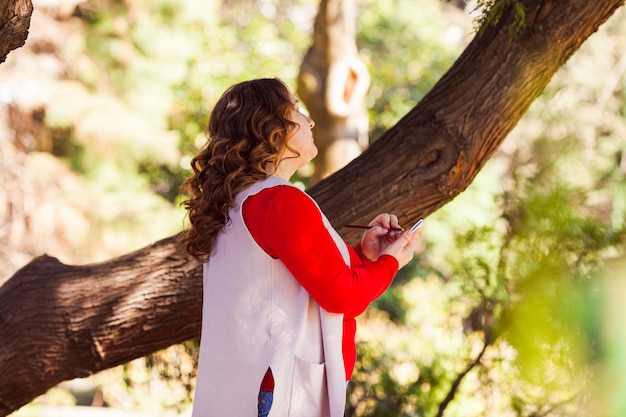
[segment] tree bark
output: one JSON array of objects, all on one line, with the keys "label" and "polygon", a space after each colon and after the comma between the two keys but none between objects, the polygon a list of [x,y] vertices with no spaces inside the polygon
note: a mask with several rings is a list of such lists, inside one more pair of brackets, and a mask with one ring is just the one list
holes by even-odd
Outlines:
[{"label": "tree bark", "polygon": [[[356,234],[341,227],[344,222],[363,222],[383,211],[394,211],[406,225],[437,210],[465,189],[557,71],[591,34],[623,4],[625,0],[573,0],[557,4],[551,1],[523,0],[527,14],[526,29],[513,39],[508,36],[512,15],[505,13],[498,23],[477,35],[459,59],[421,102],[356,160],[340,171],[317,184],[309,191],[345,238],[354,239]],[[99,264],[80,266],[67,266],[47,256],[38,258],[19,271],[0,289],[0,416],[5,416],[63,380],[83,376],[143,356],[170,345],[199,335],[201,316],[201,269],[176,246],[173,236],[134,253]]]},{"label": "tree bark", "polygon": [[30,20],[33,10],[31,0],[0,0],[0,63],[4,62],[9,52],[24,45],[28,35],[28,31],[30,24]]},{"label": "tree bark", "polygon": [[202,284],[201,266],[176,247],[175,235],[138,251],[104,263],[81,266],[68,266],[49,256],[38,257],[19,271],[0,288],[0,364],[3,371],[0,375],[0,415],[5,416],[61,381],[86,376],[98,371],[112,367],[199,335],[201,326]]},{"label": "tree bark", "polygon": [[342,168],[360,154],[368,145],[368,115],[365,103],[365,96],[370,83],[370,78],[368,69],[358,56],[356,41],[356,21],[354,0],[321,0],[315,22],[313,43],[303,59],[298,78],[297,92],[316,124],[314,134],[319,153],[315,161],[315,171],[312,181],[317,182]]}]

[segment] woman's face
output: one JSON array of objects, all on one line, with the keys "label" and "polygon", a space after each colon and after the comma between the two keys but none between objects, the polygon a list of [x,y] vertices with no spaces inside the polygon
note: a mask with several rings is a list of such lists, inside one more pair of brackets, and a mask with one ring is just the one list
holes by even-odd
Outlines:
[{"label": "woman's face", "polygon": [[288,115],[289,120],[297,124],[298,127],[291,131],[292,135],[287,142],[288,146],[300,154],[298,157],[293,151],[286,149],[284,157],[289,158],[281,160],[281,164],[292,161],[296,170],[301,167],[305,166],[309,162],[317,155],[318,151],[314,141],[311,129],[315,126],[315,122],[300,111],[298,100],[291,93],[291,99],[293,106]]}]

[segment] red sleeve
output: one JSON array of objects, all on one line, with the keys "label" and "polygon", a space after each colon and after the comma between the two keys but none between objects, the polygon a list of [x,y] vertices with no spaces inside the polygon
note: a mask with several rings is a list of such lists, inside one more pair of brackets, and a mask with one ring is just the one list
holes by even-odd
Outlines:
[{"label": "red sleeve", "polygon": [[351,318],[363,312],[371,302],[377,298],[389,287],[398,269],[398,261],[390,255],[383,255],[375,262],[367,261],[349,246],[351,260],[360,260],[357,265],[349,266],[344,261],[338,248],[323,223],[320,210],[310,197],[296,187],[286,186],[278,186],[263,190],[245,201],[242,208],[244,221],[256,242],[272,257],[280,259],[299,282],[309,293],[321,307],[332,313],[342,313]]}]

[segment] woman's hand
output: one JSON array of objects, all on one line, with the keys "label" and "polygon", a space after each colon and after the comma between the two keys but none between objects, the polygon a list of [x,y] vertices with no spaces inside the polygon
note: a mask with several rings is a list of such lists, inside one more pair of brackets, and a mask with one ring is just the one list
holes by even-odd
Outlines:
[{"label": "woman's hand", "polygon": [[373,228],[367,230],[363,235],[361,241],[361,248],[364,255],[371,261],[376,261],[381,255],[386,254],[390,255],[396,258],[399,264],[399,268],[405,266],[413,257],[417,244],[417,232],[406,231],[401,233],[389,229],[396,228],[401,229],[396,215],[384,213],[379,215],[368,224]]},{"label": "woman's hand", "polygon": [[373,227],[364,232],[361,241],[361,248],[364,255],[371,261],[376,261],[378,258],[389,245],[398,239],[400,233],[396,231],[390,231],[391,228],[396,228],[400,229],[397,216],[392,214],[384,213],[379,215],[368,224]]},{"label": "woman's hand", "polygon": [[414,255],[417,244],[417,240],[418,232],[416,231],[407,230],[402,232],[396,240],[385,248],[381,254],[388,254],[396,258],[399,265],[399,269],[405,266],[410,262]]}]

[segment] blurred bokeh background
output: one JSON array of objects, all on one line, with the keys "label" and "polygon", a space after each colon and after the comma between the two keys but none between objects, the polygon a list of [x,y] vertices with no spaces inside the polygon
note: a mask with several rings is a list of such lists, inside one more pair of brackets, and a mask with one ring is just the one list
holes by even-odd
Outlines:
[{"label": "blurred bokeh background", "polygon": [[[427,219],[416,260],[399,274],[391,289],[360,319],[359,363],[348,393],[347,416],[626,416],[626,233],[626,12],[620,9],[563,67],[468,190]],[[204,142],[204,129],[211,106],[228,85],[250,78],[279,76],[294,90],[300,64],[311,41],[318,0],[36,0],[27,45],[10,53],[0,72],[0,285],[34,257],[46,253],[70,264],[90,263],[116,257],[178,232],[184,223],[177,187],[188,172],[189,160]],[[356,0],[358,56],[367,64],[372,80],[367,96],[372,142],[407,113],[445,72],[475,34],[475,4],[429,0]],[[13,416],[188,416],[193,393],[198,341],[190,341],[85,379],[65,382],[17,412]],[[297,180],[305,187],[310,185],[314,166],[300,172]]]}]

